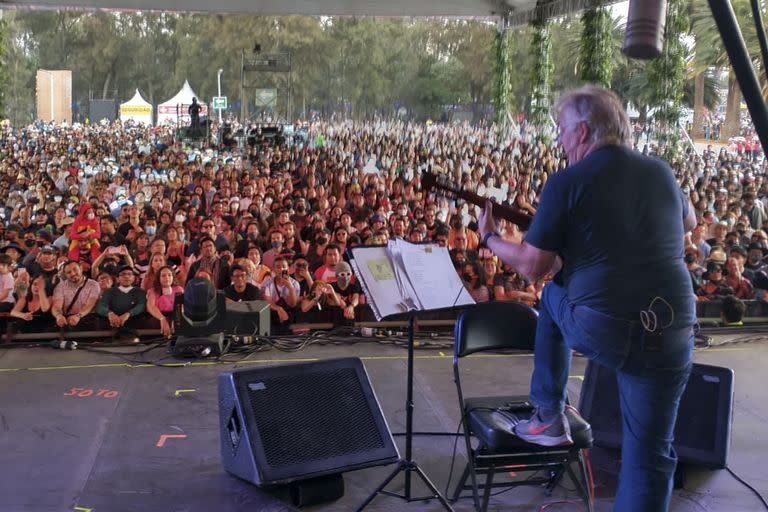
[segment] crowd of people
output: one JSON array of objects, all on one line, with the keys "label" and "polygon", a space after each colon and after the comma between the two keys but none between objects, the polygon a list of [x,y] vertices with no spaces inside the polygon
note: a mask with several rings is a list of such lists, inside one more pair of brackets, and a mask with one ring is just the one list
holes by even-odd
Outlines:
[{"label": "crowd of people", "polygon": [[[0,312],[9,329],[31,332],[104,328],[133,337],[139,327],[159,327],[165,335],[173,332],[173,298],[193,276],[207,279],[231,301],[266,300],[271,304],[274,331],[286,330],[293,323],[324,321],[340,323],[373,318],[347,260],[346,248],[360,244],[384,244],[394,236],[413,242],[431,241],[448,248],[456,268],[476,301],[507,300],[536,304],[544,282],[530,282],[481,246],[476,227],[480,208],[420,189],[421,173],[441,173],[461,186],[533,215],[547,178],[568,165],[560,147],[519,138],[501,140],[491,126],[429,125],[397,121],[312,123],[307,144],[193,149],[175,140],[170,128],[102,124],[61,126],[39,123],[18,129],[4,123],[0,137],[0,221]],[[708,149],[701,156],[692,151],[673,164],[682,192],[692,199],[700,221],[687,242],[685,258],[699,299],[714,300],[731,294],[740,299],[765,299],[768,280],[763,270],[768,247],[767,222],[768,188],[763,157]],[[518,242],[522,235],[516,225],[500,221],[501,236]],[[641,150],[653,153],[652,141]]]}]

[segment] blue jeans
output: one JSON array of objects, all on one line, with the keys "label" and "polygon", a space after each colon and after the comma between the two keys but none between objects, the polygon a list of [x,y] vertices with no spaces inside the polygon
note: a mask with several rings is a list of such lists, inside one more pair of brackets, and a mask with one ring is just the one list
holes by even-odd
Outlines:
[{"label": "blue jeans", "polygon": [[569,301],[566,290],[554,283],[548,283],[543,291],[537,326],[531,394],[532,401],[543,408],[563,410],[566,386],[571,364],[571,350],[576,350],[598,363],[616,370],[623,426],[622,462],[614,510],[622,512],[664,512],[668,510],[677,460],[677,456],[672,446],[673,434],[680,398],[685,388],[692,367],[693,327],[667,330],[660,335],[650,335],[637,323],[614,318],[584,306],[576,306]]}]

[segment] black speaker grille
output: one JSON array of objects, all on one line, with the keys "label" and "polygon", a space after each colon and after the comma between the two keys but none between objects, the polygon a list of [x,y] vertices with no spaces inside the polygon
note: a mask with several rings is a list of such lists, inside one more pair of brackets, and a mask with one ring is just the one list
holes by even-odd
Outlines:
[{"label": "black speaker grille", "polygon": [[255,420],[268,465],[276,469],[283,467],[357,453],[361,453],[382,448],[384,443],[368,405],[368,401],[354,369],[342,368],[254,380],[248,387],[249,400],[255,414]]}]

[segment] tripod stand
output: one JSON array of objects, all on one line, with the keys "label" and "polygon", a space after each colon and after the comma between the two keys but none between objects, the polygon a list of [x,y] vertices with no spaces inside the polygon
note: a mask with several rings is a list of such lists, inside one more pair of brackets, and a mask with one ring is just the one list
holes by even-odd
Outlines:
[{"label": "tripod stand", "polygon": [[[437,498],[447,511],[453,512],[453,508],[412,457],[413,425],[413,412],[414,408],[413,397],[414,342],[414,335],[416,327],[416,312],[410,312],[409,317],[406,390],[407,394],[406,401],[405,457],[399,460],[396,467],[366,499],[364,503],[358,508],[357,512],[364,510],[379,493],[400,498],[408,502]],[[433,494],[423,497],[412,497],[411,481],[412,473],[416,474]],[[405,485],[404,494],[398,494],[384,489],[401,471],[405,471]]]}]

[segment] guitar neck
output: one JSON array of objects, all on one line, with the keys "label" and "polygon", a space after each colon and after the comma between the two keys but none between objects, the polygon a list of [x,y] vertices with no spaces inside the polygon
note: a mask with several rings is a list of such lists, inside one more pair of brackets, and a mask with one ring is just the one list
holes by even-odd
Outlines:
[{"label": "guitar neck", "polygon": [[[521,230],[526,231],[530,225],[532,218],[531,216],[514,209],[507,205],[494,203],[493,208],[493,213],[494,217],[502,218],[517,225]],[[477,195],[479,194],[464,190],[455,191],[456,196],[470,203],[482,208],[486,205],[487,198]]]}]

